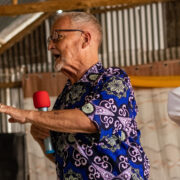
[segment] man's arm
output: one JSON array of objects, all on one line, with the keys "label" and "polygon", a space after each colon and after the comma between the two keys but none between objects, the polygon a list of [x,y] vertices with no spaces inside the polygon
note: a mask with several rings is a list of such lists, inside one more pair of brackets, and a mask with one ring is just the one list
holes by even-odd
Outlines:
[{"label": "man's arm", "polygon": [[77,133],[77,132],[82,133],[93,133],[98,131],[96,126],[83,112],[78,109],[72,109],[62,110],[50,111],[44,112],[42,111],[24,110],[1,104],[0,107],[0,112],[10,115],[11,117],[9,120],[9,122],[27,123],[31,123],[37,126],[50,130],[52,130],[60,132]]}]

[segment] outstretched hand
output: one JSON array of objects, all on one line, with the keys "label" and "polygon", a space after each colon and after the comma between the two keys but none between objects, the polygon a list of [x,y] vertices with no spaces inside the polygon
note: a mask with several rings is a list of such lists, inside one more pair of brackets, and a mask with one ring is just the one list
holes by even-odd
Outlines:
[{"label": "outstretched hand", "polygon": [[5,113],[7,115],[11,116],[9,120],[9,122],[13,123],[17,122],[23,124],[28,122],[28,118],[27,118],[30,111],[26,110],[19,109],[11,106],[3,105],[5,104],[0,104],[0,113]]}]

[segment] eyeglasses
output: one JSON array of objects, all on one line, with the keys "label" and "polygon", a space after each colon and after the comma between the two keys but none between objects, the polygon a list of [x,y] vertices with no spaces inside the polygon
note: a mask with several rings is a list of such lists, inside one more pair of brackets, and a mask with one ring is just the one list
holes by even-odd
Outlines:
[{"label": "eyeglasses", "polygon": [[64,35],[57,33],[61,31],[69,32],[78,31],[82,33],[84,33],[84,31],[77,29],[55,29],[52,35],[48,38],[47,43],[49,44],[51,40],[53,43],[57,43],[58,41],[63,39],[64,37]]}]

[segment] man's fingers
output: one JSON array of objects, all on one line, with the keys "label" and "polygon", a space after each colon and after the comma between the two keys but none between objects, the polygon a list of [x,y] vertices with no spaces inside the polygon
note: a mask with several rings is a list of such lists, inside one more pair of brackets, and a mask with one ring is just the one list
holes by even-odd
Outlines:
[{"label": "man's fingers", "polygon": [[8,121],[11,123],[16,123],[25,124],[23,122],[19,122],[18,120],[11,117],[10,119],[9,117]]},{"label": "man's fingers", "polygon": [[4,104],[0,103],[0,111],[1,113],[5,113],[9,115],[12,113],[10,112],[12,112],[17,108],[11,107],[13,106],[8,106]]},{"label": "man's fingers", "polygon": [[0,104],[0,112],[3,113],[5,112],[7,106],[1,103]]},{"label": "man's fingers", "polygon": [[28,111],[23,110],[15,107],[5,105],[1,103],[0,104],[0,113],[4,113],[12,117],[9,119],[9,122],[13,123],[16,122],[23,124],[26,123],[26,115],[28,115]]},{"label": "man's fingers", "polygon": [[11,123],[16,123],[17,122],[14,118],[10,118],[7,120]]},{"label": "man's fingers", "polygon": [[31,127],[33,129],[37,131],[44,132],[45,134],[49,133],[49,130],[41,127],[41,126],[36,125],[32,124]]},{"label": "man's fingers", "polygon": [[31,128],[31,133],[34,138],[39,138],[43,139],[49,136],[49,130],[43,128],[37,127],[39,126],[32,125]]}]

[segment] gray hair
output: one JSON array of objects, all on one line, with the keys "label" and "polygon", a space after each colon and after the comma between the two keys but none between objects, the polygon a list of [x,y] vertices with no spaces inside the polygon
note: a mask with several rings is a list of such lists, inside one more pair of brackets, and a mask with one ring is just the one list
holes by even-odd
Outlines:
[{"label": "gray hair", "polygon": [[56,20],[62,17],[68,16],[70,18],[72,25],[76,25],[81,26],[89,24],[96,31],[98,35],[97,36],[99,37],[97,37],[99,45],[100,46],[102,39],[102,29],[100,24],[95,16],[89,13],[83,12],[64,12],[62,13],[61,13],[55,17],[55,21]]}]

